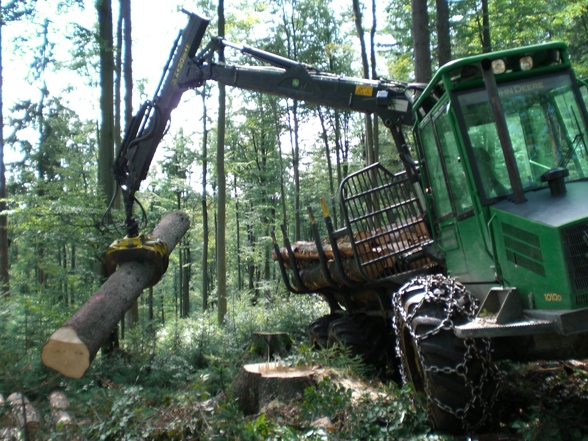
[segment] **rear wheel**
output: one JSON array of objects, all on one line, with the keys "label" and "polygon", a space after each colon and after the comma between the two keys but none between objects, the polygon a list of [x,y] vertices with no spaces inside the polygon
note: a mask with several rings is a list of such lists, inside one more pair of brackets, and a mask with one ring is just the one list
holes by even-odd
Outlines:
[{"label": "rear wheel", "polygon": [[397,336],[397,354],[401,361],[401,370],[404,383],[411,383],[417,393],[422,393],[426,398],[425,407],[430,422],[435,429],[456,434],[478,429],[489,422],[492,408],[497,394],[497,370],[491,359],[491,345],[489,339],[460,339],[455,335],[454,326],[465,323],[474,318],[478,301],[461,285],[457,284],[455,280],[441,275],[436,275],[414,279],[399,290],[393,297],[395,316],[394,320]]},{"label": "rear wheel", "polygon": [[390,374],[396,371],[397,365],[395,361],[395,352],[392,350],[394,338],[391,326],[389,320],[382,317],[368,315],[360,313],[354,313],[339,318],[331,323],[328,330],[328,343],[330,347],[336,344],[344,345],[350,349],[352,354],[361,356],[365,363],[375,368],[382,373]]},{"label": "rear wheel", "polygon": [[330,314],[318,318],[314,320],[310,323],[308,327],[307,332],[311,346],[315,349],[326,348],[328,344],[328,333],[329,325],[335,320],[341,316],[337,314]]}]

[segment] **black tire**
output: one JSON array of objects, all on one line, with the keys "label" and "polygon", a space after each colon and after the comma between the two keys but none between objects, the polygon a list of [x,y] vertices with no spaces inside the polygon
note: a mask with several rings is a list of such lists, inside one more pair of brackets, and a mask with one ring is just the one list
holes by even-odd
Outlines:
[{"label": "black tire", "polygon": [[334,314],[330,314],[318,318],[312,321],[309,325],[307,330],[307,334],[309,338],[309,341],[313,349],[326,348],[328,344],[328,333],[329,325],[335,320],[340,317],[340,315]]},{"label": "black tire", "polygon": [[330,347],[336,344],[343,345],[351,349],[352,355],[357,355],[361,356],[365,363],[377,368],[380,372],[389,371],[396,371],[395,354],[391,349],[393,346],[394,336],[390,325],[390,321],[381,317],[373,316],[369,316],[365,314],[357,313],[344,316],[333,321],[330,325],[328,331],[328,343]]},{"label": "black tire", "polygon": [[497,370],[491,359],[491,343],[489,339],[460,339],[455,335],[454,326],[465,323],[474,318],[478,301],[461,285],[457,284],[455,280],[441,275],[416,278],[404,286],[392,297],[395,312],[394,323],[397,335],[397,354],[400,359],[403,382],[412,384],[417,394],[426,397],[424,405],[430,424],[437,430],[458,435],[483,428],[490,422],[493,407],[497,394]]}]

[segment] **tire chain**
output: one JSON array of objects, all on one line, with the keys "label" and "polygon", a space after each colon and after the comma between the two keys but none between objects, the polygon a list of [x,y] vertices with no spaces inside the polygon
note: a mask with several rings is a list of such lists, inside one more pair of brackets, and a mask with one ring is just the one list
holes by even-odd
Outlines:
[{"label": "tire chain", "polygon": [[[479,305],[478,300],[469,293],[463,285],[459,284],[451,278],[438,274],[413,279],[393,295],[392,302],[394,313],[393,323],[397,337],[401,333],[398,314],[400,314],[402,321],[408,325],[412,337],[417,343],[437,334],[442,331],[449,331],[454,332],[455,325],[453,319],[460,315],[469,320],[475,318]],[[483,387],[487,379],[492,378],[499,384],[498,377],[499,373],[491,358],[492,346],[490,339],[482,338],[475,341],[471,339],[463,339],[466,349],[463,362],[458,364],[454,367],[427,366],[421,351],[417,351],[420,362],[425,371],[432,373],[456,374],[464,379],[465,384],[471,391],[471,398],[464,408],[454,408],[442,402],[430,393],[428,382],[424,383],[427,400],[433,403],[439,408],[461,420],[464,430],[469,431],[475,430],[484,424],[489,418],[490,414],[498,395],[498,387],[489,399],[483,398]],[[445,317],[437,327],[421,335],[417,335],[410,325],[420,308],[426,303],[445,303]],[[404,310],[403,295],[407,290],[417,286],[422,286],[425,293],[410,313]],[[479,378],[479,384],[475,385],[468,376],[468,361],[476,358],[481,362],[483,371]],[[474,424],[467,419],[468,412],[475,403],[482,406],[482,417]],[[399,338],[397,338],[396,351],[400,360],[405,360]],[[403,382],[408,383],[408,375],[403,363],[399,363]],[[478,349],[476,343],[483,345],[483,350]],[[434,290],[428,289],[433,286]]]}]

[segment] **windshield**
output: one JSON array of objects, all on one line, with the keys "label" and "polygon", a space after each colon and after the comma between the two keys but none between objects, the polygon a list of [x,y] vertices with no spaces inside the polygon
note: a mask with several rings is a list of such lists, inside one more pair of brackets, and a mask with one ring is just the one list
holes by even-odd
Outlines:
[{"label": "windshield", "polygon": [[[508,83],[498,87],[517,164],[524,190],[532,190],[547,186],[547,183],[541,181],[541,175],[552,168],[563,167],[569,170],[568,180],[576,180],[588,176],[588,154],[586,130],[582,115],[572,89],[572,82],[570,76],[565,74]],[[479,177],[478,184],[483,198],[490,199],[512,193],[511,186],[486,91],[485,89],[460,93],[458,98],[465,121],[470,142],[473,149],[476,164],[473,168]]]}]

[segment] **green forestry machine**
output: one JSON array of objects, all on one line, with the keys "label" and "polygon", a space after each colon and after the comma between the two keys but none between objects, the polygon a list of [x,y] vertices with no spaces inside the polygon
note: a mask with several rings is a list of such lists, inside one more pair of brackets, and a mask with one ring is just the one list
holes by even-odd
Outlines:
[{"label": "green forestry machine", "polygon": [[[345,226],[336,230],[323,200],[323,214],[328,238],[321,238],[313,212],[309,210],[312,238],[307,242],[290,243],[283,227],[283,247],[274,239],[274,255],[288,289],[295,293],[320,293],[329,304],[331,313],[309,324],[310,340],[319,346],[342,342],[375,363],[388,356],[403,377],[422,396],[432,426],[439,430],[456,433],[476,430],[490,420],[499,382],[495,361],[503,359],[522,361],[588,357],[588,116],[585,103],[588,93],[574,75],[566,45],[555,42],[457,59],[440,68],[428,85],[351,78],[323,72],[302,63],[218,37],[198,51],[209,21],[189,12],[189,22],[176,41],[154,99],[143,105],[128,129],[112,169],[125,202],[127,236],[109,255],[113,261],[137,248],[138,223],[132,215],[136,194],[182,94],[211,80],[234,87],[284,96],[322,105],[377,115],[390,131],[406,171],[393,173],[376,163],[347,177],[340,185],[339,194]],[[257,60],[252,66],[232,65],[217,56],[229,47]],[[416,144],[412,153],[402,133],[411,126]]]}]

